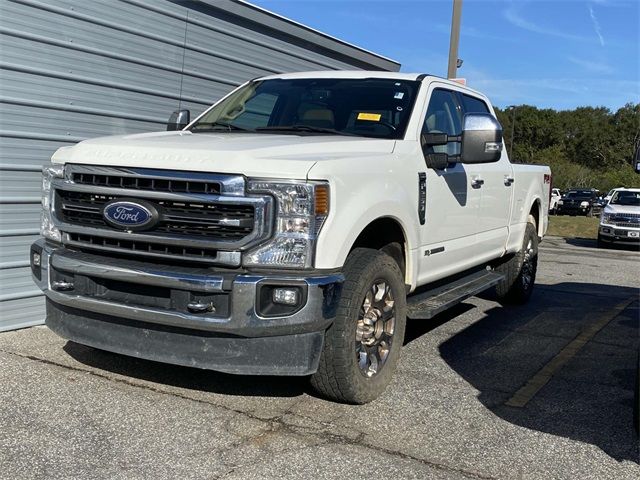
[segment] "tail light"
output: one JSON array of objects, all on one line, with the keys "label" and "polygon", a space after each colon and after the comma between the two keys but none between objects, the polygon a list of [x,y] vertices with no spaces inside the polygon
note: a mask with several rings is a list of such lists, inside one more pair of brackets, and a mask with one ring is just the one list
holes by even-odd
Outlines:
[{"label": "tail light", "polygon": [[552,178],[553,178],[552,174],[544,174],[544,182],[545,184],[549,184],[549,189],[548,198],[549,204],[551,203],[553,184]]}]

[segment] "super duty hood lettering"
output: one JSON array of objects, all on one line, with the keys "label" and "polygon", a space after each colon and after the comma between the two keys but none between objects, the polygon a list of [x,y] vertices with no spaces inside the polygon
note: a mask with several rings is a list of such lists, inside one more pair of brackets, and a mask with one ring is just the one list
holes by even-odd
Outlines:
[{"label": "super duty hood lettering", "polygon": [[393,152],[395,140],[359,137],[274,135],[245,133],[229,134],[192,134],[188,132],[163,132],[159,133],[105,137],[84,141],[70,148],[60,150],[52,159],[57,163],[72,163],[169,169],[223,173],[241,173],[247,176],[293,178],[304,179],[312,166],[318,162]]}]

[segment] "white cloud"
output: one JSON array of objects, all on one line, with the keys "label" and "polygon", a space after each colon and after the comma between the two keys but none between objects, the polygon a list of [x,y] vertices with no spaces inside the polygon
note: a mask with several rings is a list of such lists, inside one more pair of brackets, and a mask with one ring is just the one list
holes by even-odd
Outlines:
[{"label": "white cloud", "polygon": [[598,20],[591,5],[588,5],[588,8],[595,32],[598,37],[601,46],[605,46],[605,43]]},{"label": "white cloud", "polygon": [[532,22],[524,18],[517,9],[515,5],[510,5],[503,13],[506,20],[514,26],[542,35],[552,36],[569,40],[584,42],[593,42],[590,38],[585,37],[569,33]]},{"label": "white cloud", "polygon": [[584,105],[599,106],[603,105],[614,110],[629,102],[640,103],[640,87],[635,80],[612,78],[605,79],[594,73],[582,75],[578,73],[556,78],[542,76],[534,78],[520,78],[512,76],[498,76],[474,65],[464,66],[465,71],[463,75],[467,80],[467,85],[484,93],[498,106],[526,104],[538,106],[540,108],[570,109]]},{"label": "white cloud", "polygon": [[610,65],[605,62],[601,62],[583,59],[581,59],[574,57],[568,57],[567,59],[571,62],[579,66],[585,70],[592,73],[607,74],[612,74],[616,71]]}]

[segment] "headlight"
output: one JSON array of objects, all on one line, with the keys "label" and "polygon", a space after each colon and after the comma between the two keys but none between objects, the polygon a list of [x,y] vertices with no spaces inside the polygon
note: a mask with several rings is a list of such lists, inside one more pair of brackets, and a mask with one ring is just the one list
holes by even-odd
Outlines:
[{"label": "headlight", "polygon": [[601,216],[601,218],[600,223],[607,224],[609,224],[610,223],[612,214],[608,213],[603,213]]},{"label": "headlight", "polygon": [[53,193],[51,188],[52,180],[55,178],[62,178],[64,175],[64,165],[45,165],[42,170],[43,174],[42,181],[42,199],[41,230],[41,235],[44,237],[57,242],[61,242],[61,233],[54,225],[52,217],[52,197]]},{"label": "headlight", "polygon": [[563,205],[564,201],[563,203],[563,200],[558,200],[558,205]]},{"label": "headlight", "polygon": [[582,207],[587,207],[589,206],[589,202],[587,201],[582,201],[580,205]]},{"label": "headlight", "polygon": [[266,266],[290,268],[309,268],[313,266],[313,258],[316,238],[329,212],[329,185],[325,182],[289,182],[283,181],[277,182],[257,180],[250,180],[248,186],[248,192],[253,193],[264,193],[274,196],[276,200],[276,207],[275,236],[267,243],[246,253],[242,262],[246,266]]}]

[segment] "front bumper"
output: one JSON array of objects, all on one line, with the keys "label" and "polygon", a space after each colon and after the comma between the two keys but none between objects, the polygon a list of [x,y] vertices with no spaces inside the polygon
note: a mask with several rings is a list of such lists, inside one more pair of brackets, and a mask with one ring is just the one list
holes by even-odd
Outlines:
[{"label": "front bumper", "polygon": [[[343,279],[340,273],[301,276],[285,273],[254,274],[213,271],[205,268],[163,267],[141,262],[81,253],[38,240],[31,248],[32,277],[47,297],[47,326],[64,338],[93,347],[146,359],[239,374],[306,375],[316,371],[324,339],[324,332],[334,319]],[[263,289],[282,285],[300,288],[300,305],[287,312],[262,314]],[[199,314],[189,310],[193,304],[208,305],[209,309]],[[34,252],[40,255],[40,266],[33,265]]]},{"label": "front bumper", "polygon": [[592,207],[588,206],[585,207],[577,205],[568,205],[570,206],[562,205],[557,205],[557,211],[559,214],[570,215],[587,215]]},{"label": "front bumper", "polygon": [[636,228],[625,228],[612,225],[600,224],[598,236],[601,241],[620,244],[633,245],[640,245],[640,229]]}]

